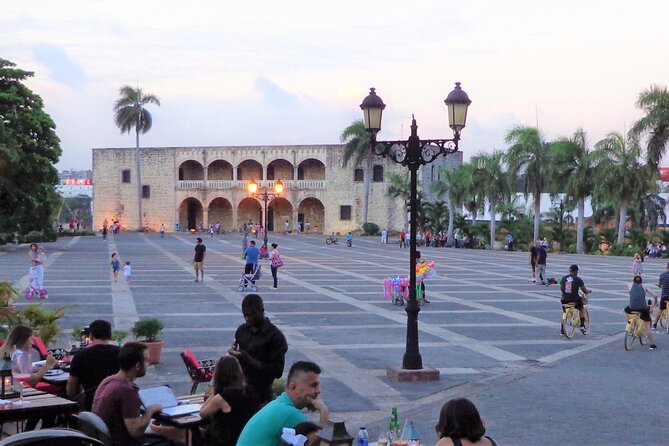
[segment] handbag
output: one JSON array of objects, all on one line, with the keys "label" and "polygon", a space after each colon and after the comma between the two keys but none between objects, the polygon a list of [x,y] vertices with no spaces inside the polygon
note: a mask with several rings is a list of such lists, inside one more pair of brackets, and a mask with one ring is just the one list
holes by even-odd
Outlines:
[{"label": "handbag", "polygon": [[283,262],[279,255],[276,255],[272,260],[272,266],[276,268],[283,266]]}]

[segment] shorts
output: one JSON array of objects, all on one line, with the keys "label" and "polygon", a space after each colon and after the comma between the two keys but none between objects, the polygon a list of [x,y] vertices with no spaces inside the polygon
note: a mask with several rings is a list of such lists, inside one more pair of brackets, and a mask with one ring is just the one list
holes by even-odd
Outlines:
[{"label": "shorts", "polygon": [[120,271],[120,267],[112,267],[113,274],[114,273],[116,273]]},{"label": "shorts", "polygon": [[195,271],[202,271],[203,269],[203,262],[201,261],[199,262],[193,262],[193,264]]},{"label": "shorts", "polygon": [[669,300],[669,298],[661,298],[660,303],[660,309],[661,311],[666,309],[667,307],[667,303]]},{"label": "shorts", "polygon": [[640,318],[644,321],[649,322],[651,321],[650,312],[648,308],[646,308],[642,310],[633,310],[628,306],[626,306],[624,310],[626,314],[630,314],[633,312],[632,311],[641,313],[640,314]]},{"label": "shorts", "polygon": [[580,309],[584,308],[583,307],[583,304],[581,299],[580,298],[577,300],[567,300],[563,298],[562,300],[561,298],[561,302],[564,306],[566,304],[573,303],[575,304],[575,308]]}]

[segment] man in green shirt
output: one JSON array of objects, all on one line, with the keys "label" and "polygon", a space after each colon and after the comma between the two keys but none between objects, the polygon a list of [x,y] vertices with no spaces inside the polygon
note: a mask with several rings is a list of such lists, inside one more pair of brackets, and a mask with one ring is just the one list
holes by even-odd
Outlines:
[{"label": "man in green shirt", "polygon": [[306,415],[300,410],[306,408],[313,411],[318,411],[320,415],[320,425],[324,427],[328,420],[329,413],[326,405],[320,397],[320,377],[321,369],[316,363],[304,361],[298,361],[292,365],[287,378],[286,391],[276,399],[265,406],[249,420],[240,435],[237,446],[279,446],[283,428],[293,428],[299,423],[306,420]]}]

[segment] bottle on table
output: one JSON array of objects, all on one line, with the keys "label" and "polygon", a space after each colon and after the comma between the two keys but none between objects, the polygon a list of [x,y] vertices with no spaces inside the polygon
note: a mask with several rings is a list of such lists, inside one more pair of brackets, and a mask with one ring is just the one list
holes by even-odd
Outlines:
[{"label": "bottle on table", "polygon": [[357,441],[357,445],[360,446],[368,446],[369,442],[369,436],[365,426],[361,426],[358,434]]},{"label": "bottle on table", "polygon": [[400,429],[398,417],[398,412],[396,407],[391,408],[391,417],[389,425],[389,443],[391,444],[395,441],[400,439]]}]

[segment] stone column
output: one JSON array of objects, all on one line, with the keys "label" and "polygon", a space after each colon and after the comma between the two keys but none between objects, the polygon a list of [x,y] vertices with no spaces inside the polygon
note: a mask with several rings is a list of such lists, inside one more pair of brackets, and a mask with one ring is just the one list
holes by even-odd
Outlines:
[{"label": "stone column", "polygon": [[233,204],[232,211],[232,231],[236,231],[239,226],[238,223],[238,208],[234,205]]},{"label": "stone column", "polygon": [[203,207],[203,221],[205,229],[208,229],[209,225],[208,216],[208,209]]}]

